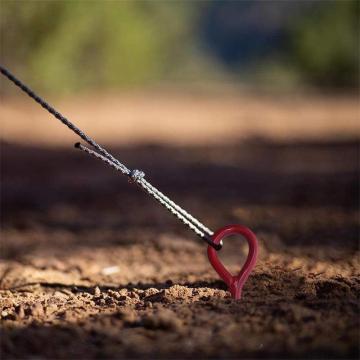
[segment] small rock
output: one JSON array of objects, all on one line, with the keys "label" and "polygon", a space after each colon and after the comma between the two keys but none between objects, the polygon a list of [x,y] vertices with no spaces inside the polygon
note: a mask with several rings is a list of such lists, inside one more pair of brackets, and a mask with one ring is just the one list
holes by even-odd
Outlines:
[{"label": "small rock", "polygon": [[147,297],[158,293],[159,291],[158,289],[154,288],[148,288],[150,289],[146,289],[143,294],[144,297]]},{"label": "small rock", "polygon": [[184,300],[192,297],[192,289],[189,288],[185,286],[175,285],[174,285],[167,289],[165,291],[166,295],[171,298],[176,299],[182,299]]},{"label": "small rock", "polygon": [[127,296],[128,294],[128,290],[125,288],[119,290],[119,295],[122,296]]},{"label": "small rock", "polygon": [[66,294],[65,295],[71,296],[75,295],[68,289],[63,289],[59,292],[62,293]]},{"label": "small rock", "polygon": [[166,295],[164,290],[160,291],[162,292],[157,292],[147,296],[144,299],[145,302],[166,302]]},{"label": "small rock", "polygon": [[99,297],[101,295],[101,291],[97,285],[94,290],[94,296]]},{"label": "small rock", "polygon": [[68,294],[67,296],[65,293],[59,291],[55,291],[54,295],[53,296],[58,299],[65,300],[69,299],[68,298]]},{"label": "small rock", "polygon": [[49,304],[45,309],[46,315],[50,315],[54,313],[58,310],[58,306],[55,304]]}]

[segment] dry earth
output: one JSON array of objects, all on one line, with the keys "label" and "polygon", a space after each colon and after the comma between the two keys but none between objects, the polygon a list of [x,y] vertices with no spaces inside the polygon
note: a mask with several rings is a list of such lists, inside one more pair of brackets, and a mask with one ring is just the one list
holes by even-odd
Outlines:
[{"label": "dry earth", "polygon": [[[2,244],[0,274],[1,354],[3,359],[148,358],[359,358],[359,189],[359,143],[355,141],[301,142],[296,143],[251,141],[226,145],[192,146],[185,148],[162,146],[124,146],[112,150],[131,166],[144,169],[149,180],[214,229],[229,223],[242,223],[252,228],[260,241],[260,258],[244,289],[242,301],[233,301],[207,261],[205,245],[188,232],[161,208],[113,171],[73,150],[2,144]],[[227,266],[236,272],[243,260],[246,248],[241,240],[229,238],[220,254]]]},{"label": "dry earth", "polygon": [[[360,136],[359,103],[357,96],[325,96],[318,94],[260,94],[220,89],[214,92],[189,90],[185,91],[153,89],[149,90],[112,94],[99,94],[60,99],[50,99],[63,114],[70,117],[77,125],[100,142],[118,146],[122,144],[135,144],[140,142],[165,144],[169,145],[222,144],[256,136],[289,141],[289,139],[305,139],[317,140],[322,137],[340,139],[356,135]],[[77,140],[71,132],[67,131],[55,120],[49,118],[49,114],[21,93],[18,98],[2,97],[0,105],[1,139],[13,143],[52,146],[65,146]]]}]

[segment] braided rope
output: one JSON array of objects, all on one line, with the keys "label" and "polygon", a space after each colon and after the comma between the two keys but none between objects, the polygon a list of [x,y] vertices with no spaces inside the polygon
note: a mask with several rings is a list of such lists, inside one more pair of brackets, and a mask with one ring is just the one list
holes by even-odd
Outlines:
[{"label": "braided rope", "polygon": [[122,163],[76,126],[30,89],[6,69],[0,65],[0,72],[23,91],[57,119],[59,120],[71,130],[90,145],[100,152],[99,153],[84,146],[79,143],[75,144],[76,147],[97,158],[119,171],[123,174],[129,176],[132,181],[137,184],[164,207],[198,235],[202,239],[217,250],[221,249],[221,243],[220,245],[213,243],[212,238],[213,232],[203,224],[174,202],[152,185],[144,178],[145,174],[139,170],[130,170]]},{"label": "braided rope", "polygon": [[185,217],[187,218],[197,226],[208,235],[211,236],[213,235],[213,232],[198,220],[195,218],[184,209],[175,203],[164,194],[156,188],[145,179],[142,179],[142,182],[146,184],[152,192],[156,193],[159,196],[167,202],[175,209],[179,212]]},{"label": "braided rope", "polygon": [[[129,176],[133,182],[137,184],[158,202],[163,206],[173,215],[177,218],[182,221],[183,224],[196,233],[199,237],[217,250],[221,250],[222,244],[216,244],[213,242],[211,237],[213,232],[188,213],[182,208],[171,200],[147,181],[144,177],[145,175],[142,171],[134,169],[130,172]],[[75,143],[75,147],[96,158],[104,162],[116,170],[121,171],[117,164],[108,159],[104,156],[89,148],[79,143]],[[170,200],[168,202],[164,199]],[[170,204],[174,204],[174,207]]]}]

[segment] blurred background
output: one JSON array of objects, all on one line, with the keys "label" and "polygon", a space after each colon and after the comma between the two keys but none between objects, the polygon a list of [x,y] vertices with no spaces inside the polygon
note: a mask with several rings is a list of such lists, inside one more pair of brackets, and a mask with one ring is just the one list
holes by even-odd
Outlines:
[{"label": "blurred background", "polygon": [[[57,1],[4,1],[1,5],[1,62],[45,97],[55,101],[59,108],[101,141],[117,144],[131,142],[203,143],[237,139],[252,136],[296,138],[329,136],[338,137],[359,134],[357,101],[359,77],[359,1],[333,1],[173,1],[109,1],[105,2]],[[72,135],[51,121],[42,121],[47,115],[37,109],[12,86],[2,80],[0,90],[4,100],[0,114],[2,118],[2,136],[9,141],[42,143],[60,145]]]},{"label": "blurred background", "polygon": [[[148,180],[213,229],[231,223],[242,223],[252,228],[258,236],[261,248],[259,264],[245,291],[245,298],[251,293],[248,317],[235,318],[233,307],[220,313],[219,320],[233,325],[234,336],[247,332],[240,349],[219,336],[218,323],[207,325],[212,332],[190,350],[201,355],[206,343],[220,343],[208,356],[238,358],[241,350],[250,358],[261,352],[284,358],[304,356],[357,358],[359,329],[354,297],[359,266],[358,248],[359,240],[359,1],[343,0],[303,1],[3,1],[0,5],[1,63],[83,130],[130,167],[144,170]],[[195,288],[220,286],[206,259],[205,246],[150,199],[109,168],[72,148],[77,137],[3,77],[0,81],[1,165],[1,223],[2,240],[0,288],[7,289],[30,282],[43,284],[33,292],[42,296],[55,284],[73,286],[73,294],[80,294],[78,286],[132,286],[141,281],[159,289],[167,289],[171,283],[186,283]],[[96,320],[98,332],[110,335],[109,356],[162,352],[171,358],[164,346],[175,346],[179,356],[188,348],[183,341],[165,340],[155,332],[143,337],[136,326],[129,328],[129,347],[112,339],[112,324]],[[41,344],[33,345],[34,331],[40,331],[47,317],[39,319],[38,328],[18,333],[12,328],[7,330],[6,350],[10,357],[24,358],[29,354],[52,357],[67,349],[49,344],[49,326],[45,327]],[[98,353],[91,333],[79,323],[79,332],[63,343],[90,358]],[[238,267],[242,258],[237,256],[241,242],[228,241],[221,254],[226,263]],[[289,317],[274,330],[273,319],[282,317],[274,304],[295,302],[298,313],[283,310]],[[186,337],[195,339],[205,326],[192,323]],[[263,304],[257,319],[251,307],[252,300]],[[77,312],[72,326],[90,315],[82,310]],[[52,341],[63,335],[54,326]],[[196,323],[200,312],[189,305]],[[103,269],[120,268],[109,276]],[[88,343],[76,341],[86,333]],[[149,345],[144,351],[139,345],[142,341]],[[215,304],[210,317],[217,312]]]},{"label": "blurred background", "polygon": [[92,2],[87,3],[62,1],[33,3],[25,1],[5,1],[2,5],[1,27],[2,39],[2,61],[40,90],[65,94],[95,90],[122,89],[162,84],[177,85],[203,83],[208,86],[231,83],[246,86],[256,85],[278,89],[311,86],[336,90],[356,89],[358,82],[358,33],[359,7],[357,1],[234,1],[182,2],[178,1]]}]

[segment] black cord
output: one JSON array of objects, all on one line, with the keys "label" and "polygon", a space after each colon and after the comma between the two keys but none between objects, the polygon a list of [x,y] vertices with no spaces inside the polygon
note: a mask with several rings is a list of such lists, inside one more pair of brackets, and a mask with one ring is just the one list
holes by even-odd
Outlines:
[{"label": "black cord", "polygon": [[0,72],[30,97],[43,107],[46,110],[70,129],[90,145],[94,147],[106,157],[110,159],[121,167],[122,167],[125,173],[129,173],[130,171],[125,165],[121,163],[107,151],[103,148],[65,117],[56,110],[53,107],[40,97],[32,90],[18,79],[9,71],[0,65]]}]

